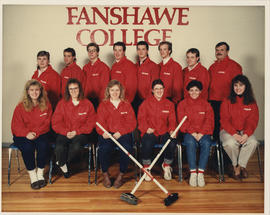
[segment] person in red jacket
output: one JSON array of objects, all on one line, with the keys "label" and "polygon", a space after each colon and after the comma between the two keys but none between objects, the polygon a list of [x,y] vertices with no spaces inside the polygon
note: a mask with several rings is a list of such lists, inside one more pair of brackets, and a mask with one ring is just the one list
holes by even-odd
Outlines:
[{"label": "person in red jacket", "polygon": [[222,102],[220,115],[221,117],[221,124],[220,139],[223,145],[224,149],[230,158],[232,163],[233,169],[233,177],[237,180],[248,177],[248,173],[246,169],[247,164],[250,158],[255,151],[258,144],[258,142],[254,136],[254,132],[258,124],[259,116],[258,106],[257,105],[253,93],[251,85],[247,77],[243,75],[238,75],[232,80],[231,87],[231,92],[229,98]]},{"label": "person in red jacket", "polygon": [[50,59],[50,55],[49,52],[45,51],[39,51],[37,55],[37,69],[34,73],[31,79],[35,79],[39,81],[44,87],[47,93],[48,97],[53,109],[55,109],[56,105],[60,98],[61,90],[61,78],[59,74],[55,71],[49,63]]},{"label": "person in red jacket", "polygon": [[220,122],[220,106],[223,99],[228,97],[230,93],[230,85],[233,78],[237,75],[242,74],[242,69],[240,65],[228,56],[230,48],[226,42],[219,42],[215,47],[215,54],[217,59],[214,64],[211,65],[209,69],[210,78],[209,95],[209,101],[211,104],[214,111],[215,121],[215,126],[213,134],[214,140],[219,140]]},{"label": "person in red jacket", "polygon": [[115,79],[116,80],[120,81],[123,86],[125,89],[125,97],[130,103],[133,101],[136,94],[137,88],[137,69],[135,65],[132,61],[128,60],[126,56],[125,57],[126,45],[122,42],[117,42],[113,45],[113,49],[115,60],[116,61],[112,66],[112,68],[110,72],[111,80]]},{"label": "person in red jacket", "polygon": [[[159,142],[163,144],[166,142],[176,127],[176,122],[175,107],[172,102],[165,98],[164,93],[165,89],[164,83],[159,79],[153,81],[152,86],[152,90],[153,96],[149,97],[143,102],[139,108],[138,117],[138,129],[140,130],[142,139],[141,138],[142,148],[142,161],[144,168],[148,168],[151,163],[151,159],[154,145]],[[172,169],[170,165],[172,164],[175,151],[176,143],[176,138],[174,137],[171,141],[167,147],[164,152],[164,161],[162,166],[164,173],[164,177],[167,181],[172,179]],[[148,175],[145,179],[147,181],[151,180]]]},{"label": "person in red jacket", "polygon": [[63,99],[58,103],[52,118],[52,126],[53,130],[57,133],[56,142],[55,152],[56,158],[56,164],[59,166],[63,173],[65,178],[69,178],[71,174],[67,167],[67,163],[71,163],[79,154],[84,145],[88,143],[88,134],[90,134],[95,126],[96,116],[94,108],[91,102],[83,96],[83,91],[81,83],[76,79],[69,79],[66,86],[66,90]]},{"label": "person in red jacket", "polygon": [[83,72],[80,67],[76,64],[76,53],[74,49],[72,48],[66,48],[63,53],[64,55],[65,68],[61,71],[61,85],[62,87],[61,92],[61,96],[64,97],[66,86],[68,79],[72,78],[76,78],[78,80],[82,83],[82,86],[84,86],[85,77]]},{"label": "person in red jacket", "polygon": [[[205,186],[204,173],[207,164],[210,151],[210,147],[212,142],[211,137],[214,127],[214,114],[211,105],[204,99],[200,97],[200,95],[203,89],[203,86],[201,82],[196,80],[193,80],[185,87],[189,94],[189,96],[179,103],[177,109],[177,116],[179,122],[184,116],[188,116],[186,120],[180,129],[184,133],[184,139],[183,143],[186,147],[186,152],[190,171],[190,175],[189,184],[194,187],[198,186],[201,187]],[[199,158],[198,169],[196,163],[196,153],[198,147],[200,150],[200,154]]]},{"label": "person in red jacket", "polygon": [[98,45],[95,43],[90,43],[87,45],[87,49],[89,60],[89,61],[83,68],[83,70],[86,76],[86,82],[84,90],[85,95],[93,104],[95,108],[96,110],[98,106],[98,105],[104,98],[104,96],[105,90],[110,78],[110,69],[104,62],[99,59],[99,53],[100,49]]},{"label": "person in red jacket", "polygon": [[[124,89],[122,85],[119,81],[115,80],[111,80],[108,84],[105,93],[105,100],[102,102],[100,104],[97,111],[97,120],[106,130],[112,134],[115,139],[131,154],[133,141],[132,136],[132,132],[136,127],[136,120],[134,112],[131,105],[128,101],[125,101]],[[99,152],[98,150],[102,170],[103,174],[103,185],[107,188],[112,186],[108,173],[109,163],[112,151],[115,149],[115,143],[110,139],[108,135],[101,130],[97,125],[96,129],[99,135],[98,139],[99,147]],[[120,171],[113,185],[116,189],[123,185],[123,176],[127,169],[129,160],[128,156],[120,149]]]},{"label": "person in red jacket", "polygon": [[176,104],[182,99],[183,95],[183,73],[181,65],[175,61],[174,61],[170,55],[172,54],[172,43],[167,41],[164,41],[160,43],[158,48],[161,56],[162,57],[162,61],[159,65],[160,69],[160,79],[164,82],[165,88],[165,93],[164,91],[165,96],[171,100]]},{"label": "person in red jacket", "polygon": [[[31,189],[38,189],[42,187],[46,186],[46,182],[44,178],[44,169],[48,156],[48,133],[50,129],[50,124],[52,112],[52,109],[43,86],[39,81],[35,80],[29,80],[26,84],[24,90],[23,97],[21,101],[16,107],[13,114],[11,126],[13,137],[14,143],[19,149],[22,153],[22,155],[25,165],[30,177],[31,185]],[[35,151],[37,151],[37,155],[35,160]],[[36,169],[36,162],[37,164],[37,172]]]},{"label": "person in red jacket", "polygon": [[200,81],[202,84],[203,88],[200,94],[200,97],[206,100],[208,99],[208,91],[210,79],[208,70],[200,63],[200,54],[199,50],[195,48],[190,48],[186,53],[186,59],[188,66],[183,70],[184,72],[184,98],[188,98],[190,96],[188,91],[186,88],[190,81],[195,80]]},{"label": "person in red jacket", "polygon": [[151,61],[148,55],[149,46],[147,42],[145,41],[141,41],[137,43],[137,49],[138,61],[136,65],[137,67],[138,87],[137,93],[133,103],[135,104],[133,105],[136,115],[137,115],[138,108],[142,101],[146,99],[147,97],[152,96],[152,92],[151,85],[153,81],[159,78],[159,68],[157,64],[155,62]]}]

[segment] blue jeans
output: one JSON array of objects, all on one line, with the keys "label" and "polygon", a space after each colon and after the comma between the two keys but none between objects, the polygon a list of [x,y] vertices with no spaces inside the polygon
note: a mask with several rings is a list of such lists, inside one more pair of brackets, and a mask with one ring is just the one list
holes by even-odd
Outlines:
[{"label": "blue jeans", "polygon": [[[19,149],[21,151],[24,162],[27,170],[33,170],[36,168],[36,164],[35,160],[37,161],[37,167],[40,168],[44,168],[47,160],[48,158],[48,151],[49,147],[48,140],[48,134],[45,134],[41,135],[37,138],[33,140],[30,140],[25,137],[17,137],[15,136],[13,137],[14,143]],[[37,155],[36,159],[35,158],[35,150],[37,150]]]},{"label": "blue jeans", "polygon": [[[108,139],[104,139],[100,134],[98,138],[99,148],[98,153],[99,159],[101,164],[102,172],[107,172],[109,167],[110,159],[112,153],[116,148],[117,145],[109,138]],[[130,153],[132,153],[132,149],[133,142],[131,132],[127,134],[123,135],[118,139],[116,140]],[[120,148],[120,161],[119,159],[120,167],[120,171],[121,173],[125,173],[128,167],[129,162],[129,158]]]},{"label": "blue jeans", "polygon": [[210,148],[212,141],[210,135],[205,135],[198,141],[190,134],[188,133],[184,135],[184,140],[183,145],[186,146],[186,152],[189,166],[190,170],[192,170],[196,169],[197,165],[196,164],[196,152],[198,147],[200,147],[200,153],[198,169],[204,170],[206,167],[208,160],[208,159],[210,152]]}]

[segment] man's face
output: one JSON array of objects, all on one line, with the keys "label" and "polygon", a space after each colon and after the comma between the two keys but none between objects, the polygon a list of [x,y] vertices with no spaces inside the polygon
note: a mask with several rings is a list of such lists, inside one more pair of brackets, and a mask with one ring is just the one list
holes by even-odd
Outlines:
[{"label": "man's face", "polygon": [[169,48],[167,44],[162,44],[164,45],[161,45],[159,50],[160,54],[160,55],[163,59],[169,57],[170,56],[170,52]]},{"label": "man's face", "polygon": [[71,55],[73,54],[70,52],[64,52],[64,61],[66,65],[67,66],[73,63],[75,58],[76,57]]},{"label": "man's face", "polygon": [[226,46],[224,45],[222,45],[220,46],[215,49],[215,53],[217,60],[223,60],[224,58],[228,56],[228,52],[230,52],[226,50]]},{"label": "man's face", "polygon": [[187,52],[186,59],[187,63],[189,67],[193,67],[196,63],[197,65],[197,63],[199,59],[199,57],[196,57],[196,53],[193,53],[189,52],[188,54]]},{"label": "man's face", "polygon": [[89,46],[87,52],[88,50],[88,56],[91,62],[92,61],[96,61],[94,60],[98,59],[99,52],[98,54],[97,50],[95,46]]},{"label": "man's face", "polygon": [[137,53],[140,59],[143,59],[147,57],[148,53],[148,51],[145,45],[139,45],[137,48]]},{"label": "man's face", "polygon": [[115,46],[113,49],[115,59],[118,61],[125,56],[125,53],[122,46]]},{"label": "man's face", "polygon": [[49,61],[47,57],[48,56],[38,56],[37,59],[37,63],[40,69],[44,69],[44,68],[48,67],[49,63]]}]

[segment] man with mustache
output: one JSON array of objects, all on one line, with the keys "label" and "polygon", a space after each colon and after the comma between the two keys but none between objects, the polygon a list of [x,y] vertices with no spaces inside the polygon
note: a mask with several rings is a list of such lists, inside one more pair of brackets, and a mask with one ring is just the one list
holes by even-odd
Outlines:
[{"label": "man with mustache", "polygon": [[230,93],[230,88],[232,79],[237,75],[242,74],[242,67],[238,63],[231,59],[230,59],[228,55],[230,47],[226,42],[219,42],[215,47],[215,55],[217,60],[210,66],[209,71],[210,78],[209,97],[209,101],[213,107],[215,119],[215,126],[213,136],[215,140],[219,140],[220,120],[220,106],[223,99],[228,97]]}]

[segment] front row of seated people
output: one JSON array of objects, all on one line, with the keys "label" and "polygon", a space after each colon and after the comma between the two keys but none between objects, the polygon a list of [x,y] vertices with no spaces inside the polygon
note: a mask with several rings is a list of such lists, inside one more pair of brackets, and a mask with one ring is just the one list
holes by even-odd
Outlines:
[{"label": "front row of seated people", "polygon": [[[116,148],[115,144],[105,132],[95,125],[96,120],[131,154],[133,143],[132,133],[136,128],[137,122],[141,137],[141,153],[143,166],[147,169],[151,164],[153,148],[156,143],[164,144],[170,136],[184,116],[188,117],[180,129],[184,136],[184,140],[182,144],[186,146],[186,150],[190,174],[189,184],[194,187],[198,186],[205,187],[204,172],[207,164],[212,142],[211,137],[214,127],[214,118],[213,111],[209,103],[200,97],[203,87],[201,82],[193,80],[186,86],[189,96],[180,102],[175,110],[175,105],[164,96],[164,84],[160,79],[154,80],[152,84],[152,95],[145,99],[139,108],[137,121],[131,105],[125,99],[125,92],[121,83],[115,79],[109,82],[105,91],[105,98],[99,105],[96,113],[92,103],[84,97],[81,84],[77,79],[69,79],[66,86],[64,97],[57,105],[54,114],[48,100],[46,92],[39,81],[32,79],[26,83],[22,99],[15,109],[12,120],[12,129],[14,144],[20,149],[25,165],[30,177],[30,184],[32,189],[39,189],[47,185],[44,176],[44,167],[48,158],[49,144],[48,139],[51,127],[57,133],[55,153],[57,166],[61,169],[65,178],[71,177],[68,166],[80,153],[81,148],[88,143],[89,135],[95,127],[98,134],[99,152],[98,150],[103,176],[103,185],[108,188],[112,186],[118,188],[123,185],[123,177],[128,167],[129,159],[127,155],[120,150],[120,170],[113,185],[108,172],[112,151]],[[232,80],[230,97],[224,100],[221,106],[221,127],[220,136],[224,149],[232,161],[233,175],[236,180],[248,177],[246,167],[249,159],[256,149],[258,142],[253,134],[257,126],[259,117],[258,109],[249,80],[245,75],[238,75]],[[172,138],[164,153],[164,159],[162,165],[165,180],[172,180],[172,165],[176,144],[176,136]],[[199,162],[195,161],[198,147],[200,149]],[[146,176],[145,181],[152,180]],[[35,150],[37,154],[35,159]]]}]

